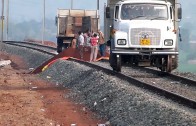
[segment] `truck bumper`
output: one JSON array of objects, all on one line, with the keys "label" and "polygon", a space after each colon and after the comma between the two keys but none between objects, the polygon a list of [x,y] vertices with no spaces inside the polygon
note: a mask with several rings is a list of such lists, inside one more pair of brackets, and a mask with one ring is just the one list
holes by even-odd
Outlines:
[{"label": "truck bumper", "polygon": [[111,52],[115,54],[128,55],[177,55],[180,53],[178,51],[170,50],[150,50],[152,51],[146,50],[139,50],[141,51],[135,50],[111,50]]}]

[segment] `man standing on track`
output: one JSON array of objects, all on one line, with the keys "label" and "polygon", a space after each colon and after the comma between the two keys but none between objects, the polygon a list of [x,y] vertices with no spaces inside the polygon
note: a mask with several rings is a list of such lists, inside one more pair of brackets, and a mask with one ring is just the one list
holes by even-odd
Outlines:
[{"label": "man standing on track", "polygon": [[84,51],[83,53],[84,43],[84,37],[82,32],[80,30],[78,33],[78,36],[79,34],[77,42],[79,50],[81,60],[82,58],[83,60],[83,55]]},{"label": "man standing on track", "polygon": [[106,56],[105,55],[105,45],[104,34],[99,30],[98,29],[99,37],[98,41],[99,45],[99,48],[101,56],[102,57]]},{"label": "man standing on track", "polygon": [[97,57],[98,47],[98,40],[97,35],[95,32],[92,38],[91,36],[90,44],[91,42],[91,51],[90,58],[90,62],[94,61],[95,62]]}]

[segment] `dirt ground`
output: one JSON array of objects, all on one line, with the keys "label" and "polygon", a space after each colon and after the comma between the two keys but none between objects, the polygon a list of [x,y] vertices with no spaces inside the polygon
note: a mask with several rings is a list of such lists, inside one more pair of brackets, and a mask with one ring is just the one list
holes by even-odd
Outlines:
[{"label": "dirt ground", "polygon": [[61,87],[55,86],[51,83],[45,81],[39,78],[34,75],[29,74],[29,69],[23,60],[23,59],[17,56],[7,54],[0,52],[0,60],[11,60],[11,65],[7,65],[0,68],[0,126],[71,126],[72,124],[76,124],[76,126],[97,126],[98,124],[102,124],[106,122],[105,120],[101,120],[95,117],[93,112],[89,111],[85,106],[76,104],[69,99],[62,97],[71,90],[69,90]]}]

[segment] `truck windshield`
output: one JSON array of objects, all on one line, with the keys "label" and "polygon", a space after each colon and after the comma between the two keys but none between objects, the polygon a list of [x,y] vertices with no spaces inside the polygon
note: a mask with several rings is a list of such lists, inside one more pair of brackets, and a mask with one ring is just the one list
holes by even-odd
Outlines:
[{"label": "truck windshield", "polygon": [[142,20],[167,20],[168,18],[168,14],[167,7],[166,5],[154,4],[123,4],[121,8],[121,19],[124,20],[135,20],[133,19]]}]

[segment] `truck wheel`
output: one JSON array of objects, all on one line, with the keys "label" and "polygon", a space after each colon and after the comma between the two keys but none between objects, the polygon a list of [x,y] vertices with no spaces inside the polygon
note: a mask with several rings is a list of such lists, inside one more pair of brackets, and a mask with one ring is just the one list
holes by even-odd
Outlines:
[{"label": "truck wheel", "polygon": [[168,55],[167,60],[167,67],[166,72],[171,72],[173,70],[172,67],[172,56],[170,55]]},{"label": "truck wheel", "polygon": [[117,72],[121,72],[121,57],[122,56],[111,53],[110,56],[109,60],[110,64],[110,65],[113,69],[113,70]]},{"label": "truck wheel", "polygon": [[178,66],[178,56],[176,54],[175,58],[172,59],[173,67],[173,69],[176,69]]},{"label": "truck wheel", "polygon": [[57,52],[60,53],[62,52],[62,47],[57,45]]},{"label": "truck wheel", "polygon": [[66,49],[70,47],[70,43],[64,43],[63,46],[64,49]]},{"label": "truck wheel", "polygon": [[159,63],[160,65],[159,69],[163,72],[165,72],[167,67],[166,60],[166,58],[160,58],[162,59],[158,59],[158,63],[159,61],[158,65]]},{"label": "truck wheel", "polygon": [[167,67],[166,72],[170,72],[178,67],[178,56],[177,56],[174,58],[172,58],[172,55],[169,55],[167,59]]},{"label": "truck wheel", "polygon": [[62,52],[63,44],[63,40],[59,38],[57,38],[57,51],[58,53]]}]

